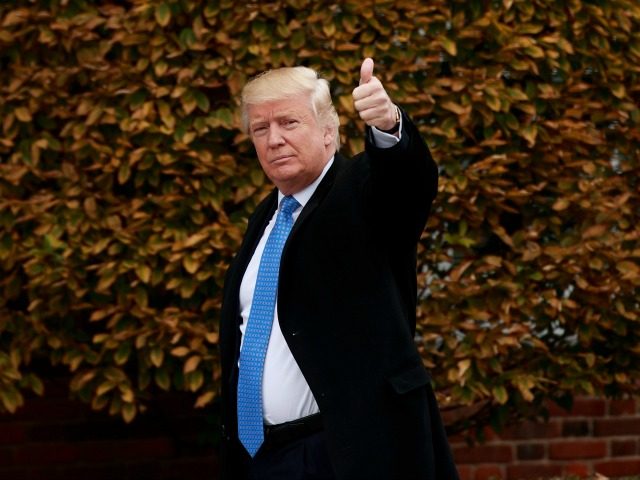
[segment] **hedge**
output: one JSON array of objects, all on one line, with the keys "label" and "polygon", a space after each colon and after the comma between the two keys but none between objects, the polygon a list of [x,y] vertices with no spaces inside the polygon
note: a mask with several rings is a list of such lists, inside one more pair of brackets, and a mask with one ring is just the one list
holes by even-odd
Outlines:
[{"label": "hedge", "polygon": [[16,412],[29,390],[43,395],[44,364],[68,368],[72,394],[130,422],[159,391],[192,391],[197,407],[211,404],[218,392],[217,325],[224,272],[241,239],[248,214],[271,187],[259,168],[249,139],[239,131],[238,93],[247,79],[268,68],[298,64],[313,67],[329,80],[342,123],[342,151],[350,155],[363,147],[363,128],[350,99],[363,57],[374,57],[377,73],[395,101],[411,114],[430,145],[441,171],[440,192],[419,249],[418,343],[445,409],[467,408],[452,430],[543,414],[547,399],[566,404],[577,394],[616,396],[637,393],[640,356],[640,6],[633,0],[531,0],[335,1],[281,0],[245,4],[228,0],[100,2],[78,0],[5,1],[0,3],[0,410]]}]

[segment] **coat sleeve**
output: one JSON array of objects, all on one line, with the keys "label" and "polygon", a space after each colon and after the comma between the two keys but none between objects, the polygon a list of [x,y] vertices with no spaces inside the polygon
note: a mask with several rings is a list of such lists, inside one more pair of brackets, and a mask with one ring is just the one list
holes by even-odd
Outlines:
[{"label": "coat sleeve", "polygon": [[400,141],[395,146],[388,148],[379,148],[374,145],[371,129],[367,128],[365,148],[365,156],[369,162],[370,176],[367,191],[367,200],[370,204],[372,214],[380,225],[384,225],[387,239],[393,241],[415,243],[419,238],[426,224],[432,203],[437,193],[438,177],[438,170],[427,146],[415,125],[403,110],[403,129]]}]

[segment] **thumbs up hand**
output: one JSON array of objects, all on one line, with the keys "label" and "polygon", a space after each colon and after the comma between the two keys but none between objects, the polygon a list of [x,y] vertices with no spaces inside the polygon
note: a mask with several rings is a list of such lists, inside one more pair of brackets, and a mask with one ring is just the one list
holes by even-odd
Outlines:
[{"label": "thumbs up hand", "polygon": [[370,58],[366,58],[363,62],[361,66],[360,75],[360,86],[364,83],[368,83],[372,78],[374,66],[374,61]]},{"label": "thumbs up hand", "polygon": [[366,58],[362,64],[360,72],[360,85],[354,89],[352,94],[354,101],[354,105],[360,116],[364,120],[367,125],[376,127],[381,130],[390,130],[397,124],[397,108],[392,102],[380,81],[373,75],[374,63],[371,58]]}]

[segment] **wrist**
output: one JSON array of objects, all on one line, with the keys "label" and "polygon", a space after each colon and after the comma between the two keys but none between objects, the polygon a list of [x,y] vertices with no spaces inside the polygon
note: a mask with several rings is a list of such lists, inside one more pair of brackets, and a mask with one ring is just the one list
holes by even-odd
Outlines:
[{"label": "wrist", "polygon": [[394,119],[394,123],[392,127],[387,129],[379,128],[378,126],[378,130],[382,132],[390,134],[394,134],[398,132],[400,127],[400,112],[399,108],[395,105],[393,105],[394,107],[395,118]]}]

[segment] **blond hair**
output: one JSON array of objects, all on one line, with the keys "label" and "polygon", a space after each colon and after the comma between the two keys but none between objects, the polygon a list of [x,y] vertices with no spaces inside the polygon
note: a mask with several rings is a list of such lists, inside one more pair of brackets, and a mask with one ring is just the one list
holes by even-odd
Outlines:
[{"label": "blond hair", "polygon": [[296,67],[286,67],[267,71],[255,77],[246,84],[241,93],[242,125],[243,132],[247,133],[249,128],[248,106],[273,101],[278,101],[299,95],[308,95],[310,100],[311,108],[319,124],[323,127],[333,128],[336,150],[340,147],[339,126],[339,118],[332,101],[328,81],[322,78],[313,70],[307,67],[298,66]]}]

